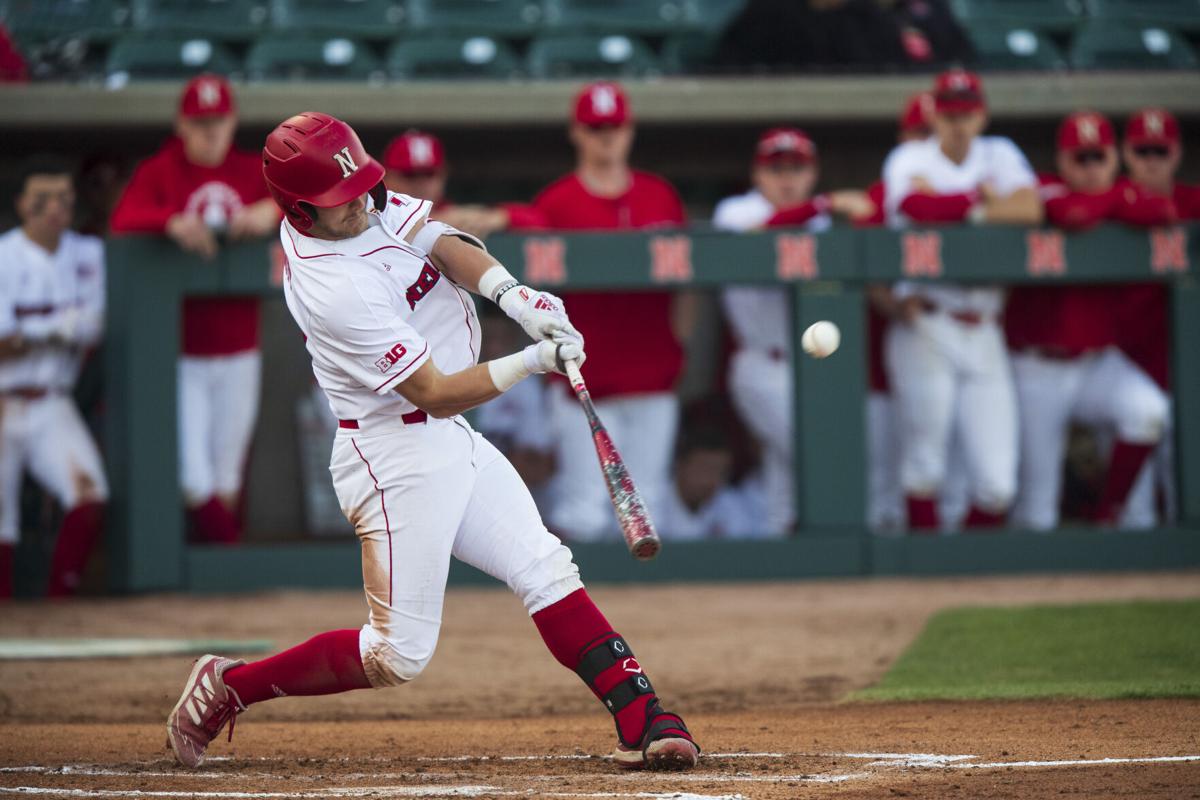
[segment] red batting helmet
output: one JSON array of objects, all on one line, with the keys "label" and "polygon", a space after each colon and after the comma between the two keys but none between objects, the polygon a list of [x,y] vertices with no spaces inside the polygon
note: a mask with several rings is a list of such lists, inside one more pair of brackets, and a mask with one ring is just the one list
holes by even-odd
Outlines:
[{"label": "red batting helmet", "polygon": [[272,196],[297,230],[307,230],[314,222],[313,216],[302,204],[325,208],[344,205],[380,185],[385,169],[367,153],[353,129],[343,121],[319,112],[304,112],[285,120],[267,137],[263,152],[263,175]]}]

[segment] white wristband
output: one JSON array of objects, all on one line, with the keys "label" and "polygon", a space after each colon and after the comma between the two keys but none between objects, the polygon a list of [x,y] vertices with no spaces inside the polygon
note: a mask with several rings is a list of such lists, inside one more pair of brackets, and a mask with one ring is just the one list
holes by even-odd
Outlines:
[{"label": "white wristband", "polygon": [[496,295],[499,289],[507,285],[519,285],[519,283],[503,265],[497,264],[487,270],[479,280],[479,295],[499,304]]},{"label": "white wristband", "polygon": [[537,344],[526,348],[522,351],[487,362],[490,377],[498,391],[504,392],[510,389],[523,379],[540,370],[536,353]]}]

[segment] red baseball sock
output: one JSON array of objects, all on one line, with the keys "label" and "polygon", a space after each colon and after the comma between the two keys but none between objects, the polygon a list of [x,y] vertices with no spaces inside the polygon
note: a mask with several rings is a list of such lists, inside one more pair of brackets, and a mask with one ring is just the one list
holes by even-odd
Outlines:
[{"label": "red baseball sock", "polygon": [[13,545],[7,544],[0,544],[0,600],[12,598],[14,593],[14,576],[15,560],[14,555],[15,549]]},{"label": "red baseball sock", "polygon": [[[556,603],[534,614],[532,618],[548,648],[557,660],[567,668],[576,671],[598,698],[607,705],[606,696],[614,692],[633,692],[633,700],[613,713],[619,737],[625,745],[632,746],[640,742],[646,723],[646,709],[657,698],[637,661],[622,638],[617,634],[583,589],[579,589]],[[612,663],[595,674],[585,666],[586,657],[594,653],[603,661]]]},{"label": "red baseball sock", "polygon": [[917,533],[936,533],[940,525],[936,498],[931,498],[908,495],[906,500],[909,531]]},{"label": "red baseball sock", "polygon": [[85,503],[72,509],[65,515],[60,528],[52,557],[47,595],[51,597],[61,597],[73,595],[77,591],[83,569],[103,528],[104,503]]},{"label": "red baseball sock", "polygon": [[966,517],[964,523],[964,527],[972,529],[995,529],[1003,526],[1006,521],[1007,517],[1006,513],[997,513],[984,510],[973,504],[972,504]]},{"label": "red baseball sock", "polygon": [[239,538],[238,524],[236,519],[220,500],[214,496],[200,506],[195,508],[191,511],[197,538],[201,543],[233,544],[238,542]]},{"label": "red baseball sock", "polygon": [[275,697],[324,695],[371,687],[362,666],[359,648],[359,629],[348,629],[322,633],[301,644],[263,660],[232,668],[225,672],[223,678],[227,686],[235,690],[244,705],[248,705]]},{"label": "red baseball sock", "polygon": [[1154,445],[1136,444],[1121,440],[1117,440],[1114,446],[1105,484],[1099,504],[1096,521],[1102,523],[1113,524],[1117,523],[1130,492],[1141,470],[1154,449]]}]

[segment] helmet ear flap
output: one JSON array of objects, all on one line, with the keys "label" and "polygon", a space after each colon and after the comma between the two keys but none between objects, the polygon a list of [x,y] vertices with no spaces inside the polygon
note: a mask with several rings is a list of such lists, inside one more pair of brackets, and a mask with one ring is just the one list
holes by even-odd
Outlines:
[{"label": "helmet ear flap", "polygon": [[373,203],[374,208],[381,211],[385,208],[387,200],[387,190],[385,182],[381,181],[368,191],[368,193]]},{"label": "helmet ear flap", "polygon": [[305,201],[297,201],[296,206],[294,210],[288,210],[288,215],[290,220],[295,227],[300,230],[308,230],[317,219],[317,210],[312,204]]}]

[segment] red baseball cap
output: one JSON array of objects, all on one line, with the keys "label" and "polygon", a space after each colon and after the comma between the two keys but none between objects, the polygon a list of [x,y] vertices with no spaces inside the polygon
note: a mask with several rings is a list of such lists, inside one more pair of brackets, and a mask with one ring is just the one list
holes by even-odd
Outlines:
[{"label": "red baseball cap", "polygon": [[573,118],[576,123],[589,126],[622,125],[632,118],[626,93],[620,85],[614,82],[601,81],[589,84],[582,89],[575,99]]},{"label": "red baseball cap", "polygon": [[210,73],[204,73],[193,78],[186,84],[180,98],[179,111],[180,115],[187,118],[226,115],[236,112],[236,107],[231,86],[223,76]]},{"label": "red baseball cap", "polygon": [[430,133],[412,129],[393,139],[388,145],[382,162],[386,168],[406,174],[431,173],[440,170],[445,164],[444,148],[439,138]]},{"label": "red baseball cap", "polygon": [[1080,111],[1072,114],[1065,118],[1060,125],[1057,134],[1057,146],[1060,151],[1097,150],[1112,146],[1115,142],[1115,135],[1112,123],[1104,116],[1094,111]]},{"label": "red baseball cap", "polygon": [[768,130],[761,135],[756,146],[754,160],[755,164],[764,164],[780,159],[788,158],[807,163],[815,162],[817,156],[815,144],[805,132],[799,129],[782,127]]},{"label": "red baseball cap", "polygon": [[929,131],[930,127],[929,116],[934,106],[934,98],[930,92],[921,92],[909,98],[899,120],[899,127],[902,132]]},{"label": "red baseball cap", "polygon": [[1167,110],[1160,108],[1148,108],[1140,110],[1131,116],[1126,123],[1124,135],[1126,142],[1132,146],[1148,144],[1173,145],[1180,143],[1180,131],[1177,119]]},{"label": "red baseball cap", "polygon": [[940,113],[963,113],[983,109],[986,105],[981,80],[977,74],[960,69],[954,69],[941,73],[936,79],[933,90],[935,110]]}]

